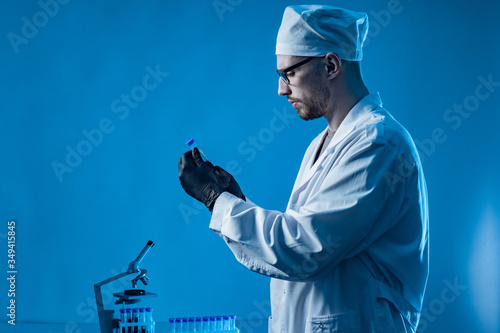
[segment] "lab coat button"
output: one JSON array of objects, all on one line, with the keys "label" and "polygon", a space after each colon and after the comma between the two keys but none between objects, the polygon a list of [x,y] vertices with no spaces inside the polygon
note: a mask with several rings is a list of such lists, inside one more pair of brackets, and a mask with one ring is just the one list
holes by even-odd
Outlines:
[{"label": "lab coat button", "polygon": [[286,294],[286,289],[283,289],[283,294]]}]

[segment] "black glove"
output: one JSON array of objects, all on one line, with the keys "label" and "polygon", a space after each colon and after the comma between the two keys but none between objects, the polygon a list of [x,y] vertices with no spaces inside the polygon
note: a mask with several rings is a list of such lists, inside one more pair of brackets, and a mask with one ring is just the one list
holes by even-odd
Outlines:
[{"label": "black glove", "polygon": [[197,148],[193,148],[195,150],[184,153],[178,163],[180,182],[186,193],[201,202],[211,211],[212,210],[216,200],[223,191],[222,187],[218,184],[213,165],[209,162],[203,162],[202,158]]},{"label": "black glove", "polygon": [[246,199],[242,192],[240,187],[232,175],[220,167],[219,166],[215,166],[214,168],[214,172],[217,177],[218,184],[222,187],[223,190],[228,192],[246,201]]}]

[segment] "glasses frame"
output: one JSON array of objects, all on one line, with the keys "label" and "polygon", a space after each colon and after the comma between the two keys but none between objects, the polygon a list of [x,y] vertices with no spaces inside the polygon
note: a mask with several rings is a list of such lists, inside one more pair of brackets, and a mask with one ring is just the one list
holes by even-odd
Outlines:
[{"label": "glasses frame", "polygon": [[288,72],[301,66],[307,63],[313,59],[319,57],[311,56],[293,65],[281,70],[278,70],[276,71],[283,81],[287,84],[291,83],[287,76],[287,72]]}]

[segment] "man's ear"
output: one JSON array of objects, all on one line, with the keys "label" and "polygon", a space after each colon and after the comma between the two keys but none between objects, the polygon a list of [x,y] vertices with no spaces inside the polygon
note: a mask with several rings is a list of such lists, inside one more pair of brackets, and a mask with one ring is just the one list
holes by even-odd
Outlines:
[{"label": "man's ear", "polygon": [[326,54],[324,59],[327,72],[327,78],[329,79],[333,79],[338,76],[340,69],[341,64],[341,60],[338,56],[338,55],[332,52]]}]

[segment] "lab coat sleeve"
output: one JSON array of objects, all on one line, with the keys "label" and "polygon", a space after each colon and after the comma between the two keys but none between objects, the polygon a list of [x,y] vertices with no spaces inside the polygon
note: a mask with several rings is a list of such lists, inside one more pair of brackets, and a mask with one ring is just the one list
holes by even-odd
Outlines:
[{"label": "lab coat sleeve", "polygon": [[227,193],[223,193],[216,202],[210,224],[210,228],[218,233],[225,241],[239,262],[258,273],[281,279],[296,281],[304,281],[313,280],[325,271],[329,270],[345,258],[354,256],[362,251],[396,223],[397,215],[404,196],[405,178],[414,177],[414,163],[406,163],[407,169],[403,177],[393,177],[401,173],[401,160],[408,159],[394,145],[383,139],[377,138],[373,140],[358,140],[347,148],[328,169],[319,172],[325,179],[315,181],[315,187],[309,194],[304,204],[294,210],[290,208],[283,212],[263,209],[250,202],[246,202]]}]

